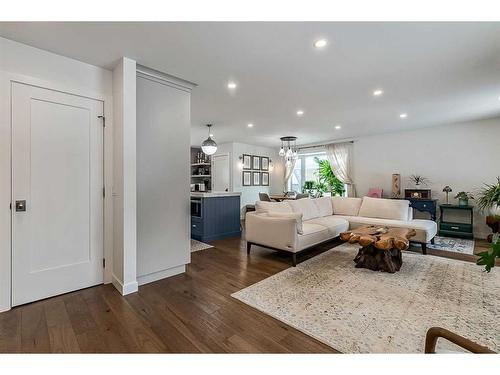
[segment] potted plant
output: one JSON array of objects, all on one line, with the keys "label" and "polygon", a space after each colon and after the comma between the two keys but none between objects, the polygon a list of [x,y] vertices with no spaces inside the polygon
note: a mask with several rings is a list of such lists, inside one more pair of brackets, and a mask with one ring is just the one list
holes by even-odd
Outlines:
[{"label": "potted plant", "polygon": [[474,199],[473,195],[469,192],[462,192],[464,191],[460,192],[454,198],[459,200],[459,205],[462,206],[468,206],[468,200],[470,199]]},{"label": "potted plant", "polygon": [[478,207],[484,211],[489,210],[490,214],[494,216],[500,216],[500,177],[497,177],[497,182],[493,184],[487,184],[483,187],[479,193],[478,203]]},{"label": "potted plant", "polygon": [[411,175],[410,178],[410,180],[417,188],[421,186],[422,185],[428,185],[429,180],[427,178],[420,175]]},{"label": "potted plant", "polygon": [[328,160],[322,160],[316,157],[314,159],[318,165],[318,169],[317,173],[318,177],[318,184],[326,189],[325,191],[330,191],[332,196],[342,196],[345,191],[344,185],[335,175]]},{"label": "potted plant", "polygon": [[484,265],[487,272],[490,272],[495,265],[497,257],[500,259],[500,238],[499,234],[493,235],[491,246],[489,250],[482,252],[478,254],[479,258],[476,263],[479,265]]},{"label": "potted plant", "polygon": [[301,192],[309,194],[310,197],[315,189],[316,183],[317,182],[311,180],[305,181]]}]

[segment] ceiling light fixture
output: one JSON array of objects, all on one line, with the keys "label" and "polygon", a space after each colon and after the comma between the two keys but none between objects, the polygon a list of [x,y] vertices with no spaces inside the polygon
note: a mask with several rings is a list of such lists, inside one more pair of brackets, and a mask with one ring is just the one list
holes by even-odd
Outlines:
[{"label": "ceiling light fixture", "polygon": [[250,128],[252,128],[254,126],[253,123],[249,123],[247,126]]},{"label": "ceiling light fixture", "polygon": [[279,151],[279,155],[281,156],[284,161],[286,166],[289,167],[293,164],[291,163],[298,158],[298,150],[296,144],[297,137],[293,136],[286,136],[280,138],[281,142],[281,147]]},{"label": "ceiling light fixture", "polygon": [[295,113],[299,116],[301,116],[305,113],[304,112],[303,110],[299,110]]},{"label": "ceiling light fixture", "polygon": [[319,49],[322,48],[326,47],[327,43],[327,40],[325,39],[320,39],[314,42],[314,47],[319,48]]},{"label": "ceiling light fixture", "polygon": [[336,125],[335,128],[337,130],[341,129],[341,126],[340,125]]},{"label": "ceiling light fixture", "polygon": [[383,90],[379,89],[373,91],[373,96],[381,96],[383,94]]},{"label": "ceiling light fixture", "polygon": [[208,130],[208,138],[204,141],[203,142],[201,147],[203,152],[207,155],[213,155],[217,150],[217,145],[216,143],[212,138],[213,135],[210,133],[210,129],[212,126],[212,124],[207,124]]},{"label": "ceiling light fixture", "polygon": [[235,89],[237,86],[238,85],[234,82],[229,82],[227,85],[228,88],[231,89]]},{"label": "ceiling light fixture", "polygon": [[403,113],[398,116],[403,119],[404,119],[408,117],[408,114],[407,113]]}]

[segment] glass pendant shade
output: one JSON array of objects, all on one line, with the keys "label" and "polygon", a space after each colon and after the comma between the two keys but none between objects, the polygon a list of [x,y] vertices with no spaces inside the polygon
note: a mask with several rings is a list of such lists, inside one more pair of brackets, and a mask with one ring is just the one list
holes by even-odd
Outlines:
[{"label": "glass pendant shade", "polygon": [[207,155],[214,155],[217,150],[217,143],[211,138],[210,133],[211,124],[207,124],[208,130],[209,135],[207,139],[203,142],[201,147],[203,152]]},{"label": "glass pendant shade", "polygon": [[281,147],[279,151],[279,155],[283,160],[283,161],[287,167],[291,167],[293,163],[298,157],[298,149],[296,143],[297,137],[293,136],[286,136],[280,138],[281,142]]}]

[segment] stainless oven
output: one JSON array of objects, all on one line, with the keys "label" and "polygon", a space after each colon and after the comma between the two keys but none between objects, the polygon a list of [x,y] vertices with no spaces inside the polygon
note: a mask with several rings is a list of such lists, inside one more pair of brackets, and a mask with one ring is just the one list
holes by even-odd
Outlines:
[{"label": "stainless oven", "polygon": [[191,216],[198,217],[202,218],[202,207],[201,198],[191,198]]}]

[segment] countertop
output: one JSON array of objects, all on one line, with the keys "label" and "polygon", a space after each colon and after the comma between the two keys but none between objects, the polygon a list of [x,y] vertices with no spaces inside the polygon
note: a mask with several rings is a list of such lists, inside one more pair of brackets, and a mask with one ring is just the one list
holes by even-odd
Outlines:
[{"label": "countertop", "polygon": [[218,191],[215,191],[211,192],[191,192],[191,197],[196,198],[202,198],[221,197],[241,196],[241,192],[227,192],[223,191],[217,192]]}]

